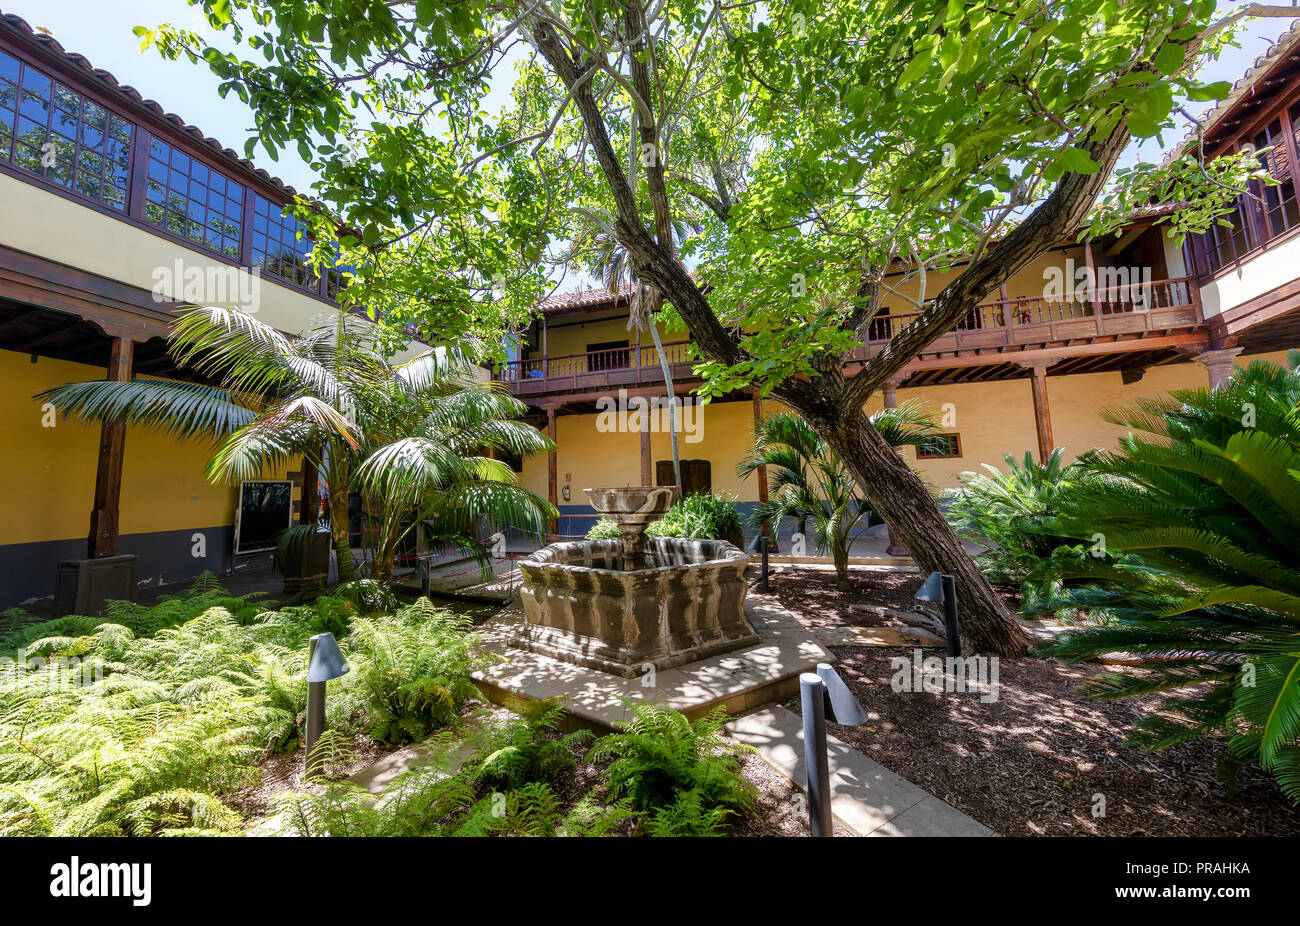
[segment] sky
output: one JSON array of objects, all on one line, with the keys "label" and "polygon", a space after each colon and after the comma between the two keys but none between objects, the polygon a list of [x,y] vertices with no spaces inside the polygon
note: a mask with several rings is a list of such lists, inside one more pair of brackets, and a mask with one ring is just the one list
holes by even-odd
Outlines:
[{"label": "sky", "polygon": [[[234,97],[222,100],[216,92],[217,80],[204,65],[166,61],[153,50],[142,52],[132,30],[137,24],[152,27],[167,22],[209,35],[211,31],[196,9],[179,0],[0,0],[0,9],[21,16],[33,27],[46,27],[66,50],[82,54],[96,67],[111,71],[120,82],[134,87],[147,97],[241,154],[253,120],[247,108]],[[1204,79],[1235,81],[1288,25],[1288,20],[1266,20],[1252,24],[1240,39],[1242,48],[1229,50],[1202,75]],[[254,159],[256,164],[302,192],[308,191],[314,175],[293,150],[286,150],[274,161],[261,150]],[[1125,161],[1158,159],[1161,145],[1154,139],[1127,153]],[[1165,144],[1173,144],[1187,132],[1181,126],[1176,136],[1164,137]],[[1220,6],[1226,10],[1237,4],[1224,2]]]}]

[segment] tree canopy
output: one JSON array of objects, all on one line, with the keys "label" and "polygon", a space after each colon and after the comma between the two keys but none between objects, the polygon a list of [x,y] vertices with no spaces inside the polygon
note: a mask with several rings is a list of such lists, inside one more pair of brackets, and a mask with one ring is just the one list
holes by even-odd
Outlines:
[{"label": "tree canopy", "polygon": [[[1107,173],[1129,137],[1180,136],[1187,103],[1224,97],[1229,87],[1196,80],[1196,62],[1217,55],[1233,29],[1212,27],[1214,0],[1085,0],[1006,2],[679,2],[371,2],[367,0],[193,0],[224,39],[220,49],[175,26],[136,29],[165,55],[205,62],[256,114],[256,135],[271,152],[293,144],[320,174],[313,233],[323,258],[339,246],[343,263],[358,268],[349,299],[445,338],[518,327],[564,268],[593,269],[598,255],[583,232],[635,222],[648,232],[677,223],[693,229],[680,250],[721,329],[740,331],[738,351],[702,357],[708,395],[755,383],[767,390],[793,375],[814,376],[862,342],[864,327],[891,289],[884,271],[900,265],[923,278],[918,310],[939,297],[938,272],[982,257],[1044,207],[1071,177]],[[1146,164],[1125,172],[1094,222],[1106,233],[1135,201],[1159,193],[1192,204],[1178,216],[1177,232],[1205,228],[1255,164],[1226,158],[1203,171],[1193,152],[1162,169]],[[1076,235],[1084,217],[1078,207],[1053,217],[1057,233]]]}]

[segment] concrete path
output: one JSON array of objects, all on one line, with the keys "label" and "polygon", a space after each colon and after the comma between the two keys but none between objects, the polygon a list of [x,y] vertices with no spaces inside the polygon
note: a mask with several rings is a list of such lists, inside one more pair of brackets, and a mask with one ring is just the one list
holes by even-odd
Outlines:
[{"label": "concrete path", "polygon": [[[897,775],[832,736],[827,735],[833,817],[857,836],[992,836],[998,834],[962,812]],[[745,713],[727,724],[727,731],[738,740],[756,748],[763,759],[802,790],[807,790],[801,717],[782,707],[772,706]]]}]

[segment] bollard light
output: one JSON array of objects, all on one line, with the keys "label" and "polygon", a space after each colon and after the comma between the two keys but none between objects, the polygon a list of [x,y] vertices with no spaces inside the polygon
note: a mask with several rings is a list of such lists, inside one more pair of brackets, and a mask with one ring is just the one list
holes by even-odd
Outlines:
[{"label": "bollard light", "polygon": [[801,707],[803,724],[810,834],[815,837],[829,837],[833,835],[829,765],[826,742],[826,720],[845,725],[861,725],[868,718],[848,687],[829,664],[820,663],[815,673],[804,672],[800,676]]},{"label": "bollard light", "polygon": [[941,603],[946,635],[946,647],[948,655],[953,657],[960,656],[961,652],[957,614],[957,604],[955,590],[955,582],[953,576],[932,571],[914,597],[916,600]]},{"label": "bollard light", "polygon": [[322,757],[315,755],[317,742],[324,731],[326,684],[329,680],[340,678],[350,670],[332,633],[326,632],[311,637],[309,644],[307,679],[309,686],[306,722],[305,753],[305,777],[312,778],[320,773],[323,762]]}]

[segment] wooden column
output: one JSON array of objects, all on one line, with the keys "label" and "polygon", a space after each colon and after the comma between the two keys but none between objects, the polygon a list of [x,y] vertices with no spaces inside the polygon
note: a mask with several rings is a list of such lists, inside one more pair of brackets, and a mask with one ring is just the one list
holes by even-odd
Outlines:
[{"label": "wooden column", "polygon": [[541,343],[542,365],[542,373],[543,377],[549,376],[548,326],[546,317],[542,315],[541,324]]},{"label": "wooden column", "polygon": [[[118,550],[120,493],[123,469],[126,422],[106,422],[101,425],[100,445],[95,487],[94,505],[91,515],[88,542],[88,558],[115,556]],[[131,379],[134,342],[125,338],[117,338],[112,343],[107,373],[108,381],[127,381]]]},{"label": "wooden column", "polygon": [[1097,277],[1092,246],[1090,241],[1085,241],[1084,246],[1084,252],[1088,283],[1088,299],[1089,303],[1093,308],[1093,313],[1096,314],[1097,296]]},{"label": "wooden column", "polygon": [[[558,452],[554,447],[548,453],[548,499],[552,506],[558,507]],[[547,435],[554,446],[556,440],[556,409],[549,406],[546,410],[547,416]],[[558,521],[553,521],[551,527],[551,533],[558,533]]]},{"label": "wooden column", "polygon": [[652,452],[651,433],[647,414],[643,416],[640,432],[640,452],[641,486],[654,486],[652,467]]},{"label": "wooden column", "polygon": [[1050,417],[1050,410],[1046,380],[1046,370],[1050,363],[1041,362],[1021,364],[1030,368],[1034,410],[1040,462],[1046,462],[1054,448],[1054,442]]},{"label": "wooden column", "polygon": [[1223,349],[1204,351],[1196,355],[1193,359],[1206,368],[1210,389],[1217,389],[1230,379],[1234,370],[1234,361],[1243,349],[1239,347]]}]

